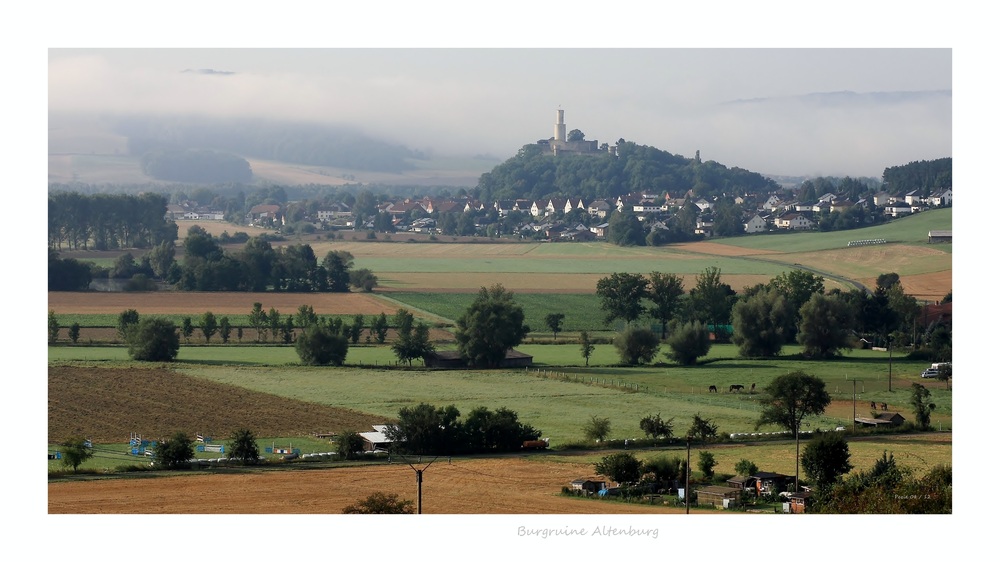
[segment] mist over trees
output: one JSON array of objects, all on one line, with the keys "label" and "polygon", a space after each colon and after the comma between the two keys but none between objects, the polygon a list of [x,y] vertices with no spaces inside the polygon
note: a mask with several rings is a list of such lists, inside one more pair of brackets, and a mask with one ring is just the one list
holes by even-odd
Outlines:
[{"label": "mist over trees", "polygon": [[405,159],[423,157],[420,153],[401,146],[374,139],[350,128],[312,123],[297,123],[260,120],[181,117],[161,118],[149,116],[121,117],[116,126],[117,132],[126,135],[129,153],[138,157],[164,151],[184,151],[192,149],[208,149],[233,153],[246,157],[302,164],[397,173],[415,167]]},{"label": "mist over trees", "polygon": [[144,153],[140,160],[141,170],[148,176],[162,180],[198,183],[250,182],[253,176],[249,162],[238,156],[229,153],[199,149],[185,149],[181,150],[156,150]]}]

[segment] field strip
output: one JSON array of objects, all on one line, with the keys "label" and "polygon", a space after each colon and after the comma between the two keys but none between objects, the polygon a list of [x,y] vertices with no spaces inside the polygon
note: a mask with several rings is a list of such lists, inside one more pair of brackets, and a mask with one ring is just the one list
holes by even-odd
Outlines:
[{"label": "field strip", "polygon": [[454,324],[455,320],[453,319],[446,318],[423,309],[417,308],[382,294],[374,295],[379,299],[394,304],[401,308],[419,312],[421,316],[424,316],[442,323],[449,324]]}]

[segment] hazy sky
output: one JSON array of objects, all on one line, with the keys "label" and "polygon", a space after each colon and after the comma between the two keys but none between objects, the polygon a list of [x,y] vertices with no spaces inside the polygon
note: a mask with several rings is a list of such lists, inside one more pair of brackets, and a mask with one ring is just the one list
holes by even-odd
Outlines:
[{"label": "hazy sky", "polygon": [[[700,150],[702,159],[770,174],[880,176],[885,167],[952,155],[952,49],[691,49],[687,48],[547,49],[510,47],[491,49],[472,48],[194,49],[51,49],[48,53],[49,111],[123,112],[268,117],[355,125],[373,136],[434,153],[490,154],[506,160],[524,144],[552,136],[557,108],[565,110],[567,130],[581,129],[589,140],[612,143],[621,138],[692,158]],[[811,93],[908,93],[904,96],[811,97]]]}]

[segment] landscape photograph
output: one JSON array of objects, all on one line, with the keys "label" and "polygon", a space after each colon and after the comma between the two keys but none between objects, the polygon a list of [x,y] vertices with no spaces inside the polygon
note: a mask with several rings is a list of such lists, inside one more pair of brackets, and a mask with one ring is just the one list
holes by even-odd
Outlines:
[{"label": "landscape photograph", "polygon": [[[75,540],[157,530],[198,538],[168,557],[254,552],[264,555],[367,554],[443,555],[445,541],[497,544],[507,553],[701,555],[728,529],[788,541],[782,548],[814,548],[817,534],[848,534],[868,547],[917,524],[948,530],[971,508],[953,484],[953,470],[965,484],[978,456],[967,456],[986,389],[953,379],[953,291],[974,277],[963,258],[976,243],[953,211],[970,208],[975,194],[952,184],[959,57],[950,47],[862,47],[644,46],[384,46],[359,40],[354,45],[314,47],[45,46],[42,76],[46,187],[47,287],[27,301],[28,318],[47,317],[45,378],[32,376],[25,426],[46,433],[46,482],[35,465],[24,471],[38,525]],[[890,547],[895,555],[915,555],[945,547],[914,543]],[[598,29],[600,24],[567,16],[562,33]],[[963,338],[960,371],[981,364]],[[954,222],[966,232],[955,252]],[[977,181],[958,167],[964,185]]]}]

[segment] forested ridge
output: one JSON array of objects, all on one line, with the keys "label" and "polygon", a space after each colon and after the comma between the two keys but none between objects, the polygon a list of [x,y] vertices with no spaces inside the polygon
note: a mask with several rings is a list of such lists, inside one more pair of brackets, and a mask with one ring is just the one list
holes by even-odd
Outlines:
[{"label": "forested ridge", "polygon": [[308,123],[281,123],[262,120],[232,120],[197,118],[172,118],[168,120],[149,117],[121,118],[115,129],[127,137],[129,153],[137,158],[156,151],[212,150],[228,152],[247,157],[301,164],[397,173],[414,167],[405,159],[420,158],[421,154],[405,147],[374,139],[350,128]]},{"label": "forested ridge", "polygon": [[690,188],[698,198],[737,193],[765,193],[780,189],[776,182],[757,173],[736,167],[729,168],[715,161],[702,162],[699,155],[691,159],[648,146],[621,140],[616,143],[617,155],[606,152],[590,155],[561,154],[555,158],[542,145],[524,145],[516,155],[481,176],[478,186],[480,199],[489,201],[501,199],[540,199],[552,196],[579,197],[589,201],[600,198],[610,198],[641,191],[666,192],[682,197]]}]

